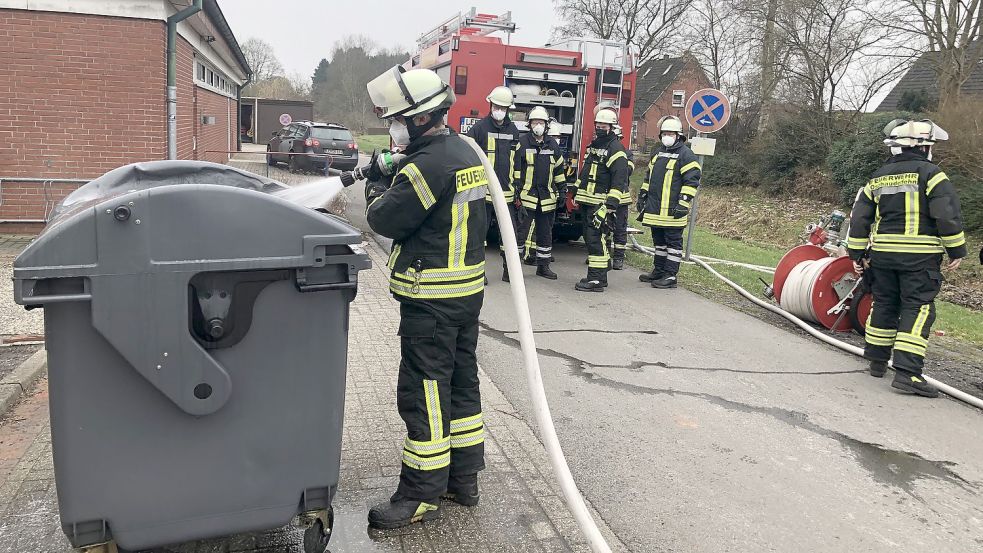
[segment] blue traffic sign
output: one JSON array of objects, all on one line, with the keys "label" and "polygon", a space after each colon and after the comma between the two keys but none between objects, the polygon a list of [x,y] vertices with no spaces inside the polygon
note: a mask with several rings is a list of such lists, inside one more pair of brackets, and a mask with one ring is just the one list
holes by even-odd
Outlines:
[{"label": "blue traffic sign", "polygon": [[691,128],[703,133],[709,133],[717,131],[724,127],[728,121],[731,113],[730,103],[726,96],[719,90],[707,88],[699,90],[691,95],[685,109],[686,118]]}]

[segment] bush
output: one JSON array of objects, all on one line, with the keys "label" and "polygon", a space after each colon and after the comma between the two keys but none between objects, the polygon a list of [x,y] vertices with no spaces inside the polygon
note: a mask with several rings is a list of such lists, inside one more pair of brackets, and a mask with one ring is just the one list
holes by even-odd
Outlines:
[{"label": "bush", "polygon": [[958,174],[951,174],[947,172],[957,191],[959,198],[962,215],[964,229],[968,231],[978,231],[983,230],[983,188],[976,179]]},{"label": "bush", "polygon": [[852,205],[858,190],[865,185],[870,176],[891,155],[883,143],[884,137],[882,130],[887,123],[896,118],[911,118],[912,114],[904,112],[894,113],[875,113],[864,115],[861,120],[857,132],[834,142],[826,159],[830,177],[835,185],[840,191],[840,199],[844,204]]},{"label": "bush", "polygon": [[753,176],[747,156],[731,152],[723,152],[707,158],[704,164],[701,185],[716,186],[730,186],[753,185]]},{"label": "bush", "polygon": [[757,168],[756,175],[758,181],[764,184],[771,190],[790,190],[801,174],[822,165],[827,153],[823,141],[819,135],[818,115],[804,112],[796,114],[787,114],[777,118],[771,126],[768,133],[757,140],[752,150],[754,162],[752,166]]}]

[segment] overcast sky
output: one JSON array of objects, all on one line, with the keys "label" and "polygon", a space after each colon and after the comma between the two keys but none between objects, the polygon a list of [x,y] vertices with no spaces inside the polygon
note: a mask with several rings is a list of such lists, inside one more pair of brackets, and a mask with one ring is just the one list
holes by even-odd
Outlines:
[{"label": "overcast sky", "polygon": [[468,11],[472,5],[481,13],[502,14],[510,10],[518,29],[512,37],[513,43],[535,46],[548,42],[551,27],[555,24],[553,3],[549,0],[505,0],[483,1],[414,0],[410,2],[371,0],[338,1],[331,0],[221,0],[220,5],[239,43],[251,37],[258,37],[271,44],[288,74],[297,73],[310,76],[321,58],[329,58],[333,44],[349,35],[366,35],[383,47],[400,47],[413,52],[418,36],[460,11]]}]

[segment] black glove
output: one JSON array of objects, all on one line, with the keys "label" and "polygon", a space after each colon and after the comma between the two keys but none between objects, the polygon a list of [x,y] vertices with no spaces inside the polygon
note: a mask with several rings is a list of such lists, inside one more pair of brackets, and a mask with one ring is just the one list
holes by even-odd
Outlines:
[{"label": "black glove", "polygon": [[370,205],[374,199],[382,196],[389,188],[390,183],[386,180],[374,180],[366,183],[365,190],[366,205]]},{"label": "black glove", "polygon": [[646,191],[641,191],[639,194],[637,204],[637,211],[642,213],[647,205],[647,197],[648,195]]},{"label": "black glove", "polygon": [[524,205],[520,204],[517,211],[517,219],[520,224],[524,221],[529,217],[529,211]]},{"label": "black glove", "polygon": [[681,205],[677,205],[673,211],[673,216],[676,218],[682,218],[688,216],[689,212],[690,212],[689,208]]}]

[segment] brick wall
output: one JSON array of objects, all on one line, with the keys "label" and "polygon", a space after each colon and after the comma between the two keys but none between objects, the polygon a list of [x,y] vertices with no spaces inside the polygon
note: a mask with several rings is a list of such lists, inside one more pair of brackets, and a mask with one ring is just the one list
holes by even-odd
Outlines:
[{"label": "brick wall", "polygon": [[[680,72],[676,79],[652,105],[645,114],[644,118],[638,122],[637,128],[636,141],[638,148],[645,150],[646,140],[658,142],[659,138],[659,131],[658,122],[661,117],[668,115],[675,115],[683,121],[684,128],[687,128],[685,113],[685,102],[689,100],[690,95],[700,89],[712,87],[705,74],[698,66],[688,62],[686,67]],[[684,106],[680,107],[672,106],[673,90],[685,90]]]},{"label": "brick wall", "polygon": [[194,51],[190,44],[182,37],[178,36],[176,65],[177,95],[178,104],[177,131],[177,151],[178,159],[195,159],[194,142],[194,133],[196,126],[195,108],[194,107],[196,87],[194,85]]},{"label": "brick wall", "polygon": [[[0,10],[0,99],[0,177],[93,178],[126,163],[164,157],[166,128],[162,99],[165,82],[164,52],[166,37],[162,22],[94,16],[9,10]],[[0,219],[42,219],[51,206],[75,187],[71,185],[44,186],[7,181],[3,183],[3,201],[0,205]],[[0,232],[12,231],[12,226],[0,228]]]},{"label": "brick wall", "polygon": [[[235,100],[203,88],[196,88],[196,109],[197,115],[196,122],[197,150],[195,159],[220,163],[225,163],[230,155],[222,152],[236,148],[232,129],[235,127]],[[202,123],[202,118],[207,116],[215,117],[215,124],[206,125]],[[233,139],[230,149],[230,138]]]},{"label": "brick wall", "polygon": [[[160,21],[0,9],[0,177],[92,179],[127,163],[166,158],[166,25]],[[235,100],[194,86],[194,48],[179,36],[177,62],[178,126],[178,158],[225,162],[227,154],[203,154],[207,150],[228,150],[236,136]],[[7,222],[3,220],[44,219],[52,206],[78,186],[71,184],[43,185],[6,180],[0,184],[0,232],[37,232],[43,225]],[[200,115],[215,115],[216,125],[200,125]]]}]

